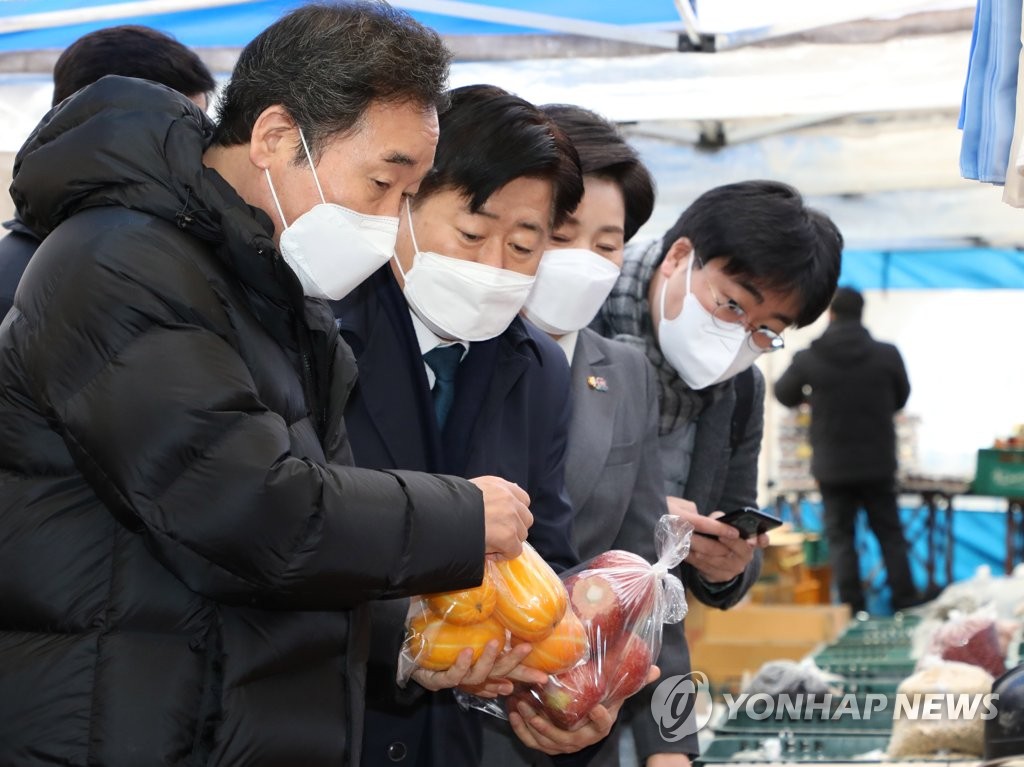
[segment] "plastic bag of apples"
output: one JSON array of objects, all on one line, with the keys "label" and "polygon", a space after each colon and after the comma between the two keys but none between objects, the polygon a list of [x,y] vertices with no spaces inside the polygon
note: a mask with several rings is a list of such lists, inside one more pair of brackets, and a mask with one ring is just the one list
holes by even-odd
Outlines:
[{"label": "plastic bag of apples", "polygon": [[638,555],[621,550],[606,551],[563,577],[569,604],[562,624],[574,627],[561,633],[570,637],[581,625],[588,650],[567,668],[560,669],[529,662],[536,654],[568,661],[568,654],[561,650],[567,641],[559,637],[556,652],[546,648],[560,634],[556,633],[538,643],[524,662],[551,673],[545,685],[517,685],[515,692],[504,701],[487,700],[457,692],[461,704],[507,719],[507,708],[522,700],[535,710],[541,710],[554,723],[565,730],[577,727],[597,704],[611,706],[643,689],[650,666],[659,656],[663,624],[681,622],[687,611],[684,588],[673,571],[688,554],[693,525],[668,513],[661,517],[654,532],[658,561],[651,564]]},{"label": "plastic bag of apples", "polygon": [[473,663],[478,659],[489,641],[497,640],[502,650],[529,641],[533,648],[524,663],[549,673],[569,669],[588,657],[589,646],[583,625],[568,607],[569,597],[564,584],[549,566],[529,544],[524,544],[522,555],[512,560],[487,559],[482,585],[473,589],[421,596],[412,601],[406,626],[407,632],[399,663],[399,680],[404,683],[417,667],[437,671],[447,670],[465,648],[472,648]]}]

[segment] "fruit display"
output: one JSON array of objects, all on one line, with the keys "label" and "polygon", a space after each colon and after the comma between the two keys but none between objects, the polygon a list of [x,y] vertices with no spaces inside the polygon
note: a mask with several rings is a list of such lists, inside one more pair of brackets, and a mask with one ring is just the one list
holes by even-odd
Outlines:
[{"label": "fruit display", "polygon": [[[609,551],[595,557],[580,570],[567,576],[564,582],[570,604],[565,616],[575,616],[586,632],[589,642],[589,658],[564,672],[552,674],[544,685],[519,685],[505,706],[524,702],[532,708],[541,710],[560,728],[571,729],[579,725],[597,704],[612,705],[639,692],[644,686],[650,667],[660,652],[662,625],[682,620],[687,609],[682,584],[671,572],[688,553],[691,526],[679,518],[666,515],[659,523],[656,539],[659,547],[659,561],[653,565],[637,555],[626,551]],[[492,708],[484,708],[498,715]]]},{"label": "fruit display", "polygon": [[512,560],[487,559],[482,584],[471,589],[425,595],[412,600],[400,665],[400,675],[406,679],[416,667],[440,672],[453,666],[462,650],[470,647],[474,663],[481,656],[488,642],[497,639],[500,651],[528,641],[533,647],[523,664],[550,673],[566,671],[587,658],[589,653],[588,634],[582,622],[567,608],[569,599],[563,582],[529,544],[524,544],[522,555]]}]

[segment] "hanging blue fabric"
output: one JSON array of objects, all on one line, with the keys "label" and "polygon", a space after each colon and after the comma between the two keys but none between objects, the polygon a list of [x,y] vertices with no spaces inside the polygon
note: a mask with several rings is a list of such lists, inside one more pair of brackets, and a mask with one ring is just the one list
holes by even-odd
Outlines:
[{"label": "hanging blue fabric", "polygon": [[1001,185],[1005,180],[1013,132],[1019,57],[1021,49],[1022,3],[1018,0],[978,0],[972,37],[968,68],[958,126],[963,130],[960,160],[961,173],[963,177]]}]

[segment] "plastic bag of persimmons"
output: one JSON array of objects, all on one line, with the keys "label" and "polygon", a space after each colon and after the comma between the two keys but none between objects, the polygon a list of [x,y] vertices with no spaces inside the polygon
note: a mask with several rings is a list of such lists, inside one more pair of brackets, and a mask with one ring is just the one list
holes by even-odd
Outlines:
[{"label": "plastic bag of persimmons", "polygon": [[526,641],[533,648],[522,664],[549,674],[546,684],[516,684],[513,694],[505,698],[485,699],[457,691],[460,704],[506,719],[508,708],[520,700],[545,713],[556,725],[570,730],[579,724],[596,704],[612,705],[638,692],[644,686],[649,668],[660,652],[662,624],[682,621],[687,610],[683,586],[672,572],[688,553],[692,526],[678,517],[666,515],[660,519],[654,533],[658,560],[653,564],[636,554],[619,550],[605,552],[559,578],[529,544],[524,544],[522,555],[512,560],[488,560],[482,585],[471,590],[425,595],[412,601],[400,663],[400,678],[406,680],[417,667],[439,672],[451,667],[465,647],[472,648],[474,663],[490,640],[497,640],[506,650]]}]

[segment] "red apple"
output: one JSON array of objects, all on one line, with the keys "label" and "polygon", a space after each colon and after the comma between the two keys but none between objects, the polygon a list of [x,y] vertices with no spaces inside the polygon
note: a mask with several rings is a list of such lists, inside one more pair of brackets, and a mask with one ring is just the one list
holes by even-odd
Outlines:
[{"label": "red apple", "polygon": [[566,586],[574,612],[588,627],[593,652],[602,653],[617,641],[622,631],[626,611],[617,591],[609,580],[601,575],[588,570],[567,579]]},{"label": "red apple", "polygon": [[588,570],[612,570],[603,574],[613,585],[623,604],[627,626],[646,619],[653,609],[658,586],[658,580],[652,567],[643,557],[627,551],[619,550],[612,550],[596,556],[588,565]]},{"label": "red apple", "polygon": [[634,632],[625,635],[621,641],[605,659],[606,700],[610,703],[626,698],[636,693],[644,686],[652,661],[651,651],[647,642]]},{"label": "red apple", "polygon": [[590,661],[561,674],[550,677],[548,681],[538,692],[545,712],[552,722],[564,729],[571,729],[586,718],[589,711],[601,702],[605,693],[604,685],[596,668]]},{"label": "red apple", "polygon": [[603,569],[617,567],[625,567],[632,568],[641,567],[646,570],[650,570],[651,566],[644,558],[634,553],[622,550],[611,550],[602,553],[593,558],[587,566],[588,569]]}]

